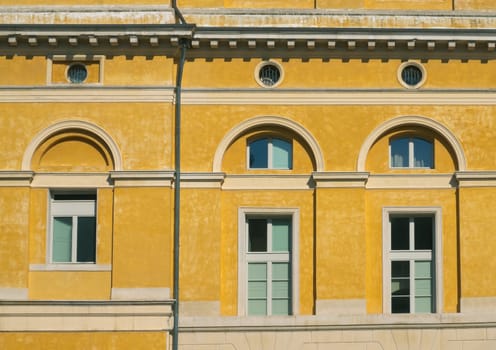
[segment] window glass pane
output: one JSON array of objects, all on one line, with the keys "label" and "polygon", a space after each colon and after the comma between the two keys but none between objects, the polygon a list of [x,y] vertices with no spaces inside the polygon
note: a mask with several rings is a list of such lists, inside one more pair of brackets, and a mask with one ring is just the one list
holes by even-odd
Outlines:
[{"label": "window glass pane", "polygon": [[96,236],[96,217],[78,217],[77,226],[77,262],[95,262]]},{"label": "window glass pane", "polygon": [[248,219],[248,225],[249,234],[248,251],[250,252],[267,252],[267,219]]},{"label": "window glass pane", "polygon": [[410,275],[410,270],[409,265],[410,265],[409,261],[392,261],[391,264],[391,276],[394,277],[409,277]]},{"label": "window glass pane", "polygon": [[249,280],[253,280],[264,281],[267,279],[267,268],[266,263],[249,263],[248,266],[248,276]]},{"label": "window glass pane", "polygon": [[415,250],[432,250],[433,244],[433,217],[417,217],[414,219],[415,231]]},{"label": "window glass pane", "polygon": [[290,239],[291,223],[290,219],[272,219],[272,251],[280,252],[281,251],[288,252],[290,247]]},{"label": "window glass pane", "polygon": [[431,265],[432,265],[431,261],[415,261],[415,278],[429,278],[432,276],[431,269]]},{"label": "window glass pane", "polygon": [[431,279],[416,279],[415,282],[415,295],[418,296],[429,296],[429,298],[432,294]]},{"label": "window glass pane", "polygon": [[254,141],[249,144],[249,168],[268,168],[268,139],[260,139],[255,141]]},{"label": "window glass pane", "polygon": [[430,142],[423,139],[417,138],[413,138],[414,148],[414,167],[420,167],[433,168],[433,144]]},{"label": "window glass pane", "polygon": [[289,297],[289,282],[287,281],[274,281],[272,284],[272,297],[275,298],[283,298],[288,299]]},{"label": "window glass pane", "polygon": [[289,263],[273,263],[272,266],[272,276],[273,280],[289,280],[290,278],[290,274]]},{"label": "window glass pane", "polygon": [[290,301],[287,299],[277,299],[272,301],[272,314],[275,315],[289,315],[291,312],[291,308]]},{"label": "window glass pane", "polygon": [[283,140],[277,139],[272,139],[272,167],[275,169],[291,169],[292,165],[291,163],[292,153],[291,149],[292,149],[291,143]]},{"label": "window glass pane", "polygon": [[267,301],[265,300],[248,300],[248,315],[266,315],[267,313]]},{"label": "window glass pane", "polygon": [[248,286],[248,298],[251,299],[266,299],[267,293],[267,284],[266,282],[256,281],[249,281]]},{"label": "window glass pane", "polygon": [[52,262],[71,262],[72,256],[72,217],[53,217],[53,235],[52,258]]},{"label": "window glass pane", "polygon": [[391,250],[409,250],[409,222],[410,222],[409,218],[401,217],[391,217]]},{"label": "window glass pane", "polygon": [[397,298],[392,298],[392,300],[391,309],[392,313],[409,313],[410,311],[410,298],[408,297],[395,297]]},{"label": "window glass pane", "polygon": [[415,300],[415,312],[418,313],[429,313],[434,312],[432,306],[432,298],[430,297],[416,297]]},{"label": "window glass pane", "polygon": [[391,157],[390,164],[391,162],[391,167],[408,167],[409,159],[409,138],[400,138],[396,139],[390,141]]}]

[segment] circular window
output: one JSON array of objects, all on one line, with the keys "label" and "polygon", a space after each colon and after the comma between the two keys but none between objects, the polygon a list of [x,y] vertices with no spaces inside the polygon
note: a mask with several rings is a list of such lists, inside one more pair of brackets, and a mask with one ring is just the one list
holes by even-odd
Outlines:
[{"label": "circular window", "polygon": [[282,68],[278,63],[271,61],[265,61],[258,65],[255,74],[255,78],[260,85],[264,87],[275,87],[281,83],[283,76]]},{"label": "circular window", "polygon": [[423,85],[426,79],[426,73],[424,67],[418,63],[414,62],[404,62],[400,67],[398,71],[398,79],[402,85],[408,88],[418,88]]},{"label": "circular window", "polygon": [[87,69],[85,65],[81,63],[75,63],[71,65],[70,65],[67,71],[67,79],[72,83],[83,83],[86,79],[88,75]]}]

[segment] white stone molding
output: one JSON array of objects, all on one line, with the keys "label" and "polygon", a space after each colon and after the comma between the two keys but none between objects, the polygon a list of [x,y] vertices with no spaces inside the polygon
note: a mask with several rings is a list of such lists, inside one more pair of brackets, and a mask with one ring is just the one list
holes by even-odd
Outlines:
[{"label": "white stone molding", "polygon": [[179,306],[180,317],[195,317],[216,316],[220,316],[220,301],[180,301],[180,308]]},{"label": "white stone molding", "polygon": [[496,187],[496,171],[460,171],[455,173],[456,180],[458,181],[459,187]]},{"label": "white stone molding", "polygon": [[312,179],[310,175],[298,175],[262,174],[253,175],[247,174],[235,174],[233,175],[226,175],[226,176],[222,185],[222,190],[267,190],[271,189],[280,190],[302,190],[311,189],[314,187]]},{"label": "white stone molding", "polygon": [[460,300],[460,311],[461,313],[484,314],[496,314],[496,297],[462,297]]},{"label": "white stone molding", "polygon": [[181,188],[216,188],[220,189],[224,181],[225,173],[197,173],[189,172],[187,173],[180,173],[180,184]]},{"label": "white stone molding", "polygon": [[0,301],[3,300],[27,300],[28,298],[28,288],[17,288],[1,287],[0,290]]},{"label": "white stone molding", "polygon": [[0,301],[0,331],[20,332],[25,331],[54,331],[58,332],[75,331],[163,331],[172,329],[172,300],[160,301],[43,301],[28,300],[30,301]]},{"label": "white stone molding", "polygon": [[259,116],[242,122],[230,130],[224,137],[219,144],[215,153],[213,163],[213,172],[222,172],[222,160],[225,152],[232,143],[244,132],[256,127],[265,126],[275,126],[287,128],[295,133],[303,139],[311,149],[316,165],[316,171],[322,171],[324,166],[323,154],[317,141],[309,131],[301,125],[287,118],[275,116]]},{"label": "white stone molding", "polygon": [[48,127],[39,132],[32,140],[26,149],[23,157],[21,169],[24,170],[31,170],[31,164],[32,158],[37,148],[54,134],[68,130],[75,129],[84,130],[92,133],[102,139],[110,151],[114,165],[114,170],[122,170],[122,160],[120,151],[116,143],[104,129],[90,122],[79,120],[67,120],[59,122]]},{"label": "white stone molding", "polygon": [[48,172],[46,173],[35,173],[31,183],[31,187],[51,188],[56,187],[63,187],[68,189],[73,188],[83,189],[84,188],[95,188],[110,187],[109,180],[109,173],[56,173]]},{"label": "white stone molding", "polygon": [[145,87],[141,86],[135,87],[97,87],[94,85],[83,84],[77,85],[66,84],[68,85],[52,85],[48,87],[16,87],[0,88],[0,102],[23,103],[46,103],[63,102],[86,103],[93,103],[98,102],[105,103],[128,102],[174,103],[174,94],[173,87]]},{"label": "white stone molding", "polygon": [[318,188],[364,188],[367,181],[369,177],[369,173],[365,172],[313,172],[312,177],[315,182],[315,186]]},{"label": "white stone molding", "polygon": [[49,264],[30,264],[29,269],[31,271],[96,271],[107,272],[112,271],[112,266],[108,264],[78,263],[69,263],[65,264],[61,263],[51,263]]},{"label": "white stone molding", "polygon": [[111,291],[111,300],[126,300],[130,301],[135,300],[148,300],[152,301],[169,300],[170,298],[170,288],[151,287],[145,288],[117,288],[113,287]]},{"label": "white stone molding", "polygon": [[34,173],[31,171],[0,171],[0,187],[10,187],[29,186],[33,178]]},{"label": "white stone molding", "polygon": [[[105,55],[54,55],[47,57],[47,79],[46,81],[47,85],[70,85],[71,87],[82,86],[100,86],[103,84],[104,74],[104,67]],[[78,63],[86,64],[87,62],[98,63],[98,81],[94,83],[90,83],[84,82],[77,84],[72,83],[68,80],[65,82],[52,82],[53,66],[53,62],[57,62],[59,61],[66,61],[71,62],[66,69],[66,79],[67,77],[67,70],[71,64]]]},{"label": "white stone molding", "polygon": [[457,187],[457,183],[453,174],[371,174],[368,179],[366,185],[366,189],[448,189]]},{"label": "white stone molding", "polygon": [[461,144],[453,133],[443,125],[437,121],[425,117],[415,116],[401,116],[384,122],[374,129],[368,136],[364,142],[359,152],[357,163],[357,171],[361,172],[366,171],[366,161],[369,150],[377,139],[390,130],[399,126],[410,126],[412,125],[425,127],[432,130],[440,135],[452,148],[455,154],[458,170],[462,171],[466,169],[466,158]]},{"label": "white stone molding", "polygon": [[316,314],[319,315],[364,315],[367,313],[366,308],[366,299],[316,299]]},{"label": "white stone molding", "polygon": [[173,182],[174,176],[174,172],[165,170],[166,171],[110,171],[110,178],[113,183],[116,187],[135,187],[139,186],[150,187],[171,187]]}]

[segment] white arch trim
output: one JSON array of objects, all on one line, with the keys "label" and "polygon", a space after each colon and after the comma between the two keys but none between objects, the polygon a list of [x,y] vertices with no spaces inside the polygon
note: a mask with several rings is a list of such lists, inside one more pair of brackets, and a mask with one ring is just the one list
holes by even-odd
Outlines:
[{"label": "white arch trim", "polygon": [[360,150],[357,163],[357,171],[365,171],[367,156],[373,144],[378,138],[389,130],[399,126],[416,125],[425,127],[433,130],[442,136],[450,145],[455,153],[456,159],[458,166],[457,170],[462,171],[466,170],[466,158],[462,146],[458,140],[450,130],[440,123],[434,120],[425,117],[415,116],[401,116],[385,122],[377,127],[367,138],[363,144]]},{"label": "white arch trim", "polygon": [[94,134],[101,138],[109,148],[114,162],[114,170],[118,171],[122,169],[122,160],[120,151],[115,142],[104,129],[94,124],[85,121],[75,120],[71,120],[69,121],[64,121],[56,123],[41,131],[34,137],[26,149],[22,161],[22,170],[31,170],[31,163],[33,155],[38,147],[51,136],[63,130],[76,129],[80,129],[85,130]]},{"label": "white arch trim", "polygon": [[323,171],[324,167],[323,155],[322,154],[321,149],[313,135],[301,125],[293,121],[286,118],[274,116],[260,116],[245,121],[237,125],[226,134],[219,144],[215,153],[213,164],[213,172],[220,172],[222,167],[222,160],[225,152],[232,142],[244,132],[254,127],[265,125],[275,125],[285,127],[300,135],[310,148],[315,161],[316,171]]}]

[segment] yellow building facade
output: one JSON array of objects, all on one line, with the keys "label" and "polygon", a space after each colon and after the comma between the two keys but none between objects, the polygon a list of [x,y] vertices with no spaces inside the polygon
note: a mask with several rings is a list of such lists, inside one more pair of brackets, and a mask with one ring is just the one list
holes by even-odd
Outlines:
[{"label": "yellow building facade", "polygon": [[496,242],[491,229],[496,223],[491,207],[496,198],[496,159],[491,154],[496,145],[496,4],[489,0],[218,0],[138,1],[3,0],[0,7],[0,338],[0,349],[302,349],[307,350],[494,349],[496,345],[496,258]]}]

